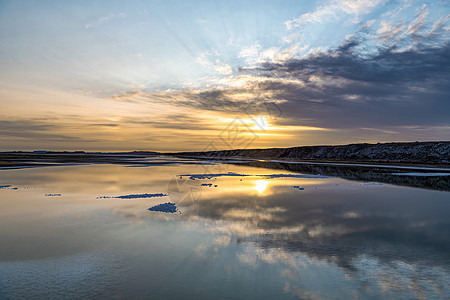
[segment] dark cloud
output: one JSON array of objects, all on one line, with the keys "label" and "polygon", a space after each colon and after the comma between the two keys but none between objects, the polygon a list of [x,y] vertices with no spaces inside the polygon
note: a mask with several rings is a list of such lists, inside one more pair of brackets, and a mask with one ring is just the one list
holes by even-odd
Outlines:
[{"label": "dark cloud", "polygon": [[204,122],[203,120],[193,116],[187,115],[171,114],[164,117],[154,118],[150,117],[148,118],[133,118],[129,117],[122,119],[121,123],[128,126],[131,125],[139,125],[137,126],[147,125],[153,128],[167,129],[186,130],[213,130],[215,124],[209,124]]},{"label": "dark cloud", "polygon": [[110,123],[101,123],[97,124],[90,124],[87,126],[96,127],[118,127],[119,125],[120,124]]},{"label": "dark cloud", "polygon": [[[394,47],[378,49],[375,55],[365,56],[355,51],[355,47],[361,45],[360,41],[355,39],[341,44],[337,49],[300,59],[292,59],[283,63],[265,63],[259,68],[251,71],[265,72],[265,76],[286,78],[293,77],[311,83],[309,76],[316,75],[320,77],[330,76],[331,79],[342,79],[365,83],[377,84],[375,83],[393,84],[406,83],[411,84],[428,80],[436,80],[445,79],[450,69],[450,44],[447,43],[439,47],[424,47],[402,51]],[[340,87],[344,91],[343,87],[349,84]]]},{"label": "dark cloud", "polygon": [[54,131],[60,130],[59,125],[53,124],[47,123],[49,122],[33,119],[28,120],[0,120],[0,136],[15,137],[19,138],[34,139],[43,139],[55,141],[55,140],[62,141],[69,141],[80,140],[79,138],[67,135],[55,133]]},{"label": "dark cloud", "polygon": [[282,107],[293,117],[310,118],[315,120],[315,125],[327,126],[406,125],[415,124],[436,125],[448,124],[448,116],[447,112],[450,108],[450,87],[447,82],[450,75],[450,44],[448,43],[440,47],[429,47],[400,51],[395,48],[381,49],[374,55],[366,57],[357,54],[352,50],[359,45],[356,39],[341,45],[338,49],[302,59],[291,60],[281,64],[266,63],[257,71],[264,71],[267,77],[292,78],[304,81],[306,85],[289,85],[267,86],[268,89],[273,89],[277,98],[288,100]]},{"label": "dark cloud", "polygon": [[193,108],[201,110],[230,113],[249,114],[259,114],[266,113],[268,109],[268,105],[276,103],[276,99],[268,98],[264,93],[270,92],[264,83],[247,82],[244,87],[234,88],[225,87],[217,88],[213,88],[202,90],[187,90],[164,92],[138,92],[131,94],[127,92],[119,95],[114,95],[111,99],[126,102],[137,102],[150,103],[157,102]]}]

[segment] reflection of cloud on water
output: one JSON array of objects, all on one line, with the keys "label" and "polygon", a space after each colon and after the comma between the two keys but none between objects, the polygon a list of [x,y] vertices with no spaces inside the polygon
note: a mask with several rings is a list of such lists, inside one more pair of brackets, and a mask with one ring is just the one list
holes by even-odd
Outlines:
[{"label": "reflection of cloud on water", "polygon": [[229,224],[224,222],[223,224],[216,227],[211,228],[211,230],[218,231],[222,233],[233,235],[237,235],[241,237],[249,237],[261,235],[278,235],[298,233],[302,232],[305,226],[301,225],[295,227],[291,227],[267,228],[258,228],[253,221],[235,221]]},{"label": "reflection of cloud on water", "polygon": [[[348,207],[326,206],[321,203],[300,207],[304,214],[299,214],[283,201],[276,206],[267,199],[263,201],[243,203],[243,199],[218,199],[202,200],[192,206],[186,207],[182,215],[174,217],[156,216],[162,220],[181,222],[181,227],[196,231],[205,231],[215,234],[208,240],[204,241],[195,248],[195,254],[203,259],[218,262],[225,255],[227,264],[230,263],[229,253],[235,253],[235,262],[260,271],[269,269],[282,277],[285,293],[307,299],[332,298],[335,292],[340,292],[339,285],[346,286],[348,293],[343,296],[351,298],[364,298],[372,295],[382,295],[392,299],[400,295],[409,298],[426,298],[433,296],[442,297],[450,292],[449,288],[450,274],[445,259],[445,254],[439,253],[430,244],[418,245],[410,242],[424,240],[416,233],[415,235],[404,231],[411,223],[405,217],[404,224],[394,210],[382,217],[376,208],[372,213],[359,209],[349,210]],[[379,228],[379,216],[387,222],[397,222],[397,228],[392,229],[389,236]],[[324,280],[323,286],[312,284]],[[327,279],[336,284],[327,286]],[[404,240],[399,239],[399,235],[406,235]],[[296,216],[297,220],[292,220],[292,216]]]},{"label": "reflection of cloud on water", "polygon": [[224,235],[225,236],[221,236],[215,239],[214,244],[214,245],[221,246],[228,246],[230,244],[231,238],[230,236]]},{"label": "reflection of cloud on water", "polygon": [[237,255],[240,262],[251,265],[255,267],[260,263],[276,264],[280,264],[291,267],[292,269],[285,269],[282,271],[290,276],[287,277],[294,277],[293,268],[294,269],[299,270],[307,267],[311,263],[310,259],[303,255],[296,255],[283,250],[279,248],[262,248],[258,247],[255,243],[248,243],[244,248],[244,250]]},{"label": "reflection of cloud on water", "polygon": [[358,212],[352,211],[346,211],[348,212],[344,212],[342,215],[343,218],[360,218],[361,216],[362,215]]},{"label": "reflection of cloud on water", "polygon": [[[341,268],[333,256],[326,258],[319,258],[302,252],[290,251],[280,248],[262,248],[256,243],[247,243],[237,255],[238,262],[260,270],[264,264],[276,266],[280,274],[285,280],[285,292],[304,297],[312,293],[319,299],[323,297],[329,298],[332,291],[336,292],[335,287],[326,286],[327,277],[323,274],[331,274],[335,282],[344,281],[349,290],[350,295],[364,298],[368,295],[383,295],[394,298],[399,295],[408,298],[428,298],[433,295],[443,299],[450,291],[449,285],[450,275],[448,268],[423,264],[417,264],[396,260],[388,261],[368,255],[362,254],[352,258],[353,270]],[[323,285],[306,284],[309,281],[313,281],[323,279]]]},{"label": "reflection of cloud on water", "polygon": [[[354,290],[347,297],[363,297],[369,295],[382,295],[395,297],[400,294],[409,297],[423,298],[435,295],[439,297],[449,293],[450,272],[448,268],[448,254],[444,254],[448,246],[448,239],[438,233],[446,228],[439,214],[440,209],[436,206],[424,216],[423,211],[413,198],[408,198],[409,207],[398,202],[398,207],[389,202],[389,206],[383,203],[383,193],[378,190],[375,198],[378,202],[356,199],[361,205],[357,205],[349,199],[331,199],[327,189],[325,198],[319,197],[301,200],[297,198],[291,201],[279,194],[274,197],[258,198],[257,202],[243,197],[210,199],[201,201],[191,208],[186,220],[205,222],[205,229],[222,234],[210,247],[203,245],[199,249],[212,251],[210,258],[220,256],[220,247],[226,248],[239,246],[236,258],[241,263],[254,268],[260,268],[265,264],[279,268],[286,280],[285,290],[290,294],[305,298],[330,297],[327,293],[323,294],[321,290],[299,285],[299,282],[307,281],[305,274],[323,274],[328,271],[333,272],[331,277],[346,280],[345,285],[354,285]],[[436,215],[432,222],[425,221],[431,215]],[[420,201],[422,197],[418,196],[415,200]],[[317,280],[321,279],[319,275],[315,275]],[[343,197],[349,197],[346,191]]]},{"label": "reflection of cloud on water", "polygon": [[421,265],[407,263],[403,261],[394,261],[389,263],[385,263],[381,260],[366,255],[362,255],[354,259],[355,266],[358,270],[358,280],[370,284],[375,278],[375,282],[384,293],[410,293],[415,298],[419,298],[423,299],[427,298],[431,295],[435,295],[443,299],[449,295],[450,289],[449,285],[450,279],[450,273],[448,268],[439,267],[420,264]]},{"label": "reflection of cloud on water", "polygon": [[[246,176],[242,178],[233,174],[217,178],[218,188],[203,187],[202,196],[193,201],[182,202],[183,214],[175,216],[150,216],[162,220],[181,222],[181,226],[196,231],[213,233],[214,237],[196,247],[195,254],[203,259],[219,261],[223,254],[234,253],[236,262],[258,270],[267,265],[281,274],[286,293],[303,298],[330,298],[337,289],[333,288],[321,290],[312,284],[312,280],[329,280],[353,288],[352,294],[344,295],[350,298],[378,295],[394,298],[400,294],[406,297],[441,297],[450,291],[445,282],[450,281],[447,250],[450,246],[450,241],[445,235],[448,225],[446,213],[449,207],[442,194],[424,190],[410,190],[388,185],[367,186],[335,178],[313,178]],[[199,188],[206,178],[209,184],[213,178],[183,177],[184,182]],[[306,188],[300,192],[291,188],[294,183]],[[428,199],[426,209],[423,205],[423,199]],[[149,218],[144,212],[140,218]]]},{"label": "reflection of cloud on water", "polygon": [[271,221],[276,220],[274,219],[278,217],[273,213],[271,212],[252,210],[236,209],[230,209],[229,211],[225,212],[223,216],[227,219],[233,219],[237,220],[242,219],[247,220],[251,220],[253,224],[257,225],[260,221]]}]

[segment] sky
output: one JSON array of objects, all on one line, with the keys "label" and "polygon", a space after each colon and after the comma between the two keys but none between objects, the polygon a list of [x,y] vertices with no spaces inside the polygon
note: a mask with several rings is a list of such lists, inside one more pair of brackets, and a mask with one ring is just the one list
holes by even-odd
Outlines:
[{"label": "sky", "polygon": [[421,1],[345,0],[311,1],[293,0],[263,1],[259,0],[197,1],[188,0],[134,1],[0,1],[0,151],[17,150],[42,150],[128,151],[133,150],[182,151],[282,147],[399,141],[427,141],[450,140],[450,0]]}]

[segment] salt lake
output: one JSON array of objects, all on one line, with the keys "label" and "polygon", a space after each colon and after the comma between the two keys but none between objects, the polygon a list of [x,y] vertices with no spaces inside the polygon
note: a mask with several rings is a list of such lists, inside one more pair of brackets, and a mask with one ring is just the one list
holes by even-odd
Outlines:
[{"label": "salt lake", "polygon": [[424,298],[447,299],[450,295],[450,176],[441,170],[425,172],[427,176],[417,176],[417,170],[361,166],[335,166],[256,161],[232,161],[228,163],[202,160],[180,160],[159,156],[148,158],[149,165],[86,164],[0,170],[0,299],[71,299],[76,298],[99,299],[160,298],[205,299],[336,299]]}]

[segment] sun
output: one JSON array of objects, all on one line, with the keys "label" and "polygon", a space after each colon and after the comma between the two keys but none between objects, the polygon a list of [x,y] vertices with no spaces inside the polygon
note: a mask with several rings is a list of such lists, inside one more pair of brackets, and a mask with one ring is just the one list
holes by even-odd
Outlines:
[{"label": "sun", "polygon": [[267,119],[269,119],[265,116],[260,116],[258,117],[253,119],[253,121],[255,125],[256,128],[262,130],[268,130],[270,127],[270,125]]}]

